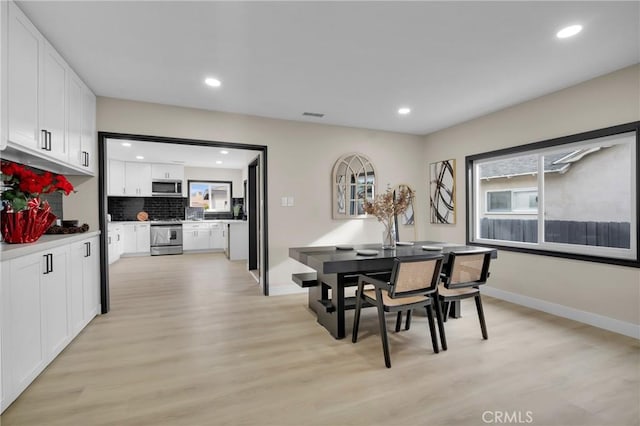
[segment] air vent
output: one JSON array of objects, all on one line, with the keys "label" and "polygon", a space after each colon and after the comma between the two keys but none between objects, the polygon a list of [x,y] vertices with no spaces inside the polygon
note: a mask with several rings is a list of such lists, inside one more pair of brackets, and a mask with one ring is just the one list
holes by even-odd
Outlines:
[{"label": "air vent", "polygon": [[322,113],[306,112],[305,112],[301,115],[306,116],[314,117],[319,118],[325,117],[323,116],[326,115]]}]

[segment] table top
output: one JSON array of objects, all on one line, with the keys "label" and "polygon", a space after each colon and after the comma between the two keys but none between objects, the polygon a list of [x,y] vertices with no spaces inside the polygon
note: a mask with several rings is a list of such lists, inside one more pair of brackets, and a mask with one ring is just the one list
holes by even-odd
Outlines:
[{"label": "table top", "polygon": [[[319,246],[290,248],[288,256],[322,273],[350,273],[367,272],[381,270],[391,270],[395,257],[427,256],[431,255],[436,256],[441,254],[447,257],[450,252],[475,252],[479,253],[492,252],[492,257],[497,257],[497,249],[476,246],[468,246],[455,243],[428,241],[418,241],[409,246],[398,246],[394,249],[382,249],[380,244],[353,244],[351,250],[343,250],[336,248],[344,245],[332,246]],[[357,250],[374,250],[378,253],[374,255],[359,255]],[[443,248],[438,251],[424,250],[421,246],[438,246]]]}]

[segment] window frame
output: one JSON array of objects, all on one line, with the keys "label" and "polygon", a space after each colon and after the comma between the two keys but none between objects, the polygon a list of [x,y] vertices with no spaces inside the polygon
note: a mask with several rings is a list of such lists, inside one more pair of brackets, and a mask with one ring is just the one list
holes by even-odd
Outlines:
[{"label": "window frame", "polygon": [[[469,156],[465,157],[466,173],[466,245],[491,247],[502,250],[602,263],[640,268],[640,227],[638,223],[640,212],[640,150],[640,120],[615,126],[532,143]],[[476,238],[476,217],[481,214],[483,209],[474,202],[477,195],[488,197],[481,193],[475,178],[475,165],[489,159],[531,154],[548,153],[555,148],[560,149],[566,145],[581,143],[588,144],[590,140],[623,134],[635,132],[634,156],[635,164],[632,173],[631,189],[636,198],[631,206],[631,244],[629,249],[624,249],[551,242],[544,241],[544,227],[538,226],[539,237],[537,243],[531,243],[503,240],[497,240]],[[544,191],[539,191],[537,212],[522,213],[536,215],[540,224],[544,219]],[[544,173],[538,173],[538,188],[544,188]],[[492,215],[504,215],[515,214],[510,212],[483,212]],[[624,255],[629,257],[611,257]]]}]

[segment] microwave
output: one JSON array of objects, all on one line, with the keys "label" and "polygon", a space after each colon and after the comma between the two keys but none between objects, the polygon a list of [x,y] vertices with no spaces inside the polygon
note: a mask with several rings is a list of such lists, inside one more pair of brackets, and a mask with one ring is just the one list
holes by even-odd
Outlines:
[{"label": "microwave", "polygon": [[152,196],[169,196],[182,197],[182,181],[177,180],[177,181],[164,180],[160,181],[152,181]]}]

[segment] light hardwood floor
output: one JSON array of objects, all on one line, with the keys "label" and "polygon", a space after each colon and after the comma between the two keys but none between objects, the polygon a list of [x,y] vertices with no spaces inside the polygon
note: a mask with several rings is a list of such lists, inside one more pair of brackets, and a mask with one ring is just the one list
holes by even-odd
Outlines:
[{"label": "light hardwood floor", "polygon": [[385,369],[374,309],[364,310],[358,344],[352,344],[349,337],[337,342],[316,321],[306,307],[306,295],[263,297],[254,279],[244,269],[244,262],[229,262],[220,253],[123,259],[111,267],[112,312],[96,318],[0,418],[1,425],[425,425],[467,425],[498,424],[496,413],[508,413],[511,419],[535,425],[638,425],[640,421],[640,344],[635,340],[489,298],[484,298],[490,340],[482,341],[473,303],[463,303],[464,318],[447,322],[449,351],[433,354],[424,316],[415,316],[410,332],[390,333],[392,369]]}]

